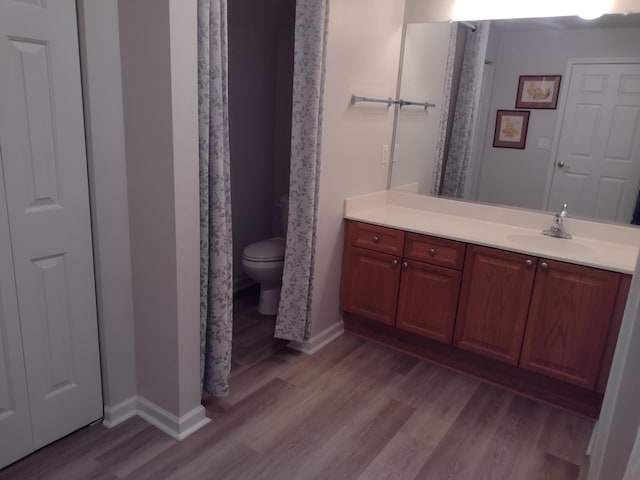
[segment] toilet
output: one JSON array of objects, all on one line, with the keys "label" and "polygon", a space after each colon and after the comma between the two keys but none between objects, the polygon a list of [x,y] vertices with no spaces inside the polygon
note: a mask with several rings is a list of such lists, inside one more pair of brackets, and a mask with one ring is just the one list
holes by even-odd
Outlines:
[{"label": "toilet", "polygon": [[[258,312],[263,315],[276,315],[278,310],[284,262],[285,246],[285,238],[279,237],[274,237],[251,244],[244,248],[242,258],[242,265],[248,277],[260,284],[260,291]],[[288,216],[288,195],[283,195],[277,205],[280,209],[283,229],[285,236]]]}]

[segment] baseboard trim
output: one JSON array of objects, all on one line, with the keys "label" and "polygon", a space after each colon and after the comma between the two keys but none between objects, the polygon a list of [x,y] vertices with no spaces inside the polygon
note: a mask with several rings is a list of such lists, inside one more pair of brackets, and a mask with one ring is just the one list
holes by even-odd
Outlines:
[{"label": "baseboard trim", "polygon": [[131,418],[137,414],[137,397],[135,395],[113,406],[105,405],[103,410],[104,414],[103,425],[107,428],[112,428]]},{"label": "baseboard trim", "polygon": [[112,428],[134,416],[137,415],[164,432],[176,440],[182,440],[204,426],[210,421],[203,406],[199,405],[181,417],[176,416],[148,400],[140,396],[134,396],[114,406],[105,406],[103,424],[107,428]]},{"label": "baseboard trim", "polygon": [[292,341],[288,344],[288,347],[306,354],[312,355],[344,333],[344,326],[342,321],[338,321],[326,329],[319,333],[302,342]]},{"label": "baseboard trim", "polygon": [[586,455],[590,457],[592,453],[593,446],[595,441],[595,437],[597,436],[597,432],[599,420],[596,420],[593,427],[591,437],[590,435],[590,440],[587,447],[586,454]]},{"label": "baseboard trim", "polygon": [[182,440],[190,435],[211,421],[206,417],[204,407],[200,405],[180,417],[176,416],[143,397],[138,396],[138,402],[137,414],[146,421],[177,440]]}]

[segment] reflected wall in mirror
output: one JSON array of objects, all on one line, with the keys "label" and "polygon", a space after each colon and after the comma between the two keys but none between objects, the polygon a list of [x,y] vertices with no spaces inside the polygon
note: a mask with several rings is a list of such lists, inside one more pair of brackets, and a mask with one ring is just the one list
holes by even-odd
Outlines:
[{"label": "reflected wall in mirror", "polygon": [[[632,15],[608,15],[591,22],[572,17],[481,22],[482,27],[476,33],[463,24],[440,23],[406,24],[405,29],[398,99],[433,101],[438,107],[426,110],[409,107],[398,108],[394,143],[396,149],[389,187],[424,194],[446,194],[466,200],[541,210],[558,211],[563,203],[568,203],[570,215],[629,223],[637,200],[640,181],[640,14]],[[557,109],[531,109],[526,145],[522,150],[497,148],[492,145],[497,110],[515,110],[518,82],[520,75],[562,75]],[[457,121],[456,101],[459,94],[467,108],[472,103],[473,123]],[[473,61],[480,65],[476,83],[471,83],[465,70]],[[479,42],[471,36],[486,33],[486,41]],[[477,57],[469,61],[469,49]],[[469,48],[469,42],[480,43],[474,48]]]}]

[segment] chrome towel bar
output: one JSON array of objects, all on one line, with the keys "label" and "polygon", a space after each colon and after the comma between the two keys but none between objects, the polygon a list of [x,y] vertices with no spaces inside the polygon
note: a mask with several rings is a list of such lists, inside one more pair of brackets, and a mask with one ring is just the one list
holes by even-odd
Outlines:
[{"label": "chrome towel bar", "polygon": [[426,109],[430,107],[435,107],[436,105],[432,103],[426,102],[418,102],[408,101],[400,99],[396,100],[391,98],[386,99],[382,99],[374,98],[352,95],[351,98],[350,104],[353,105],[358,102],[362,102],[383,103],[388,107],[392,105],[399,105],[400,107],[407,106],[420,106]]}]

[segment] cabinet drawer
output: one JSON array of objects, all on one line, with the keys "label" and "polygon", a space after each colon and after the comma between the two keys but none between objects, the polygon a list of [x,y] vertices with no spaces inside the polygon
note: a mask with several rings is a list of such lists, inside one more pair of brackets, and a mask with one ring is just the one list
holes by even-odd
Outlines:
[{"label": "cabinet drawer", "polygon": [[460,242],[411,233],[407,233],[404,253],[406,258],[445,267],[461,270],[464,262],[466,244]]},{"label": "cabinet drawer", "polygon": [[351,228],[351,244],[354,246],[389,254],[398,255],[402,255],[404,240],[404,232],[389,228],[363,223],[353,222]]}]

